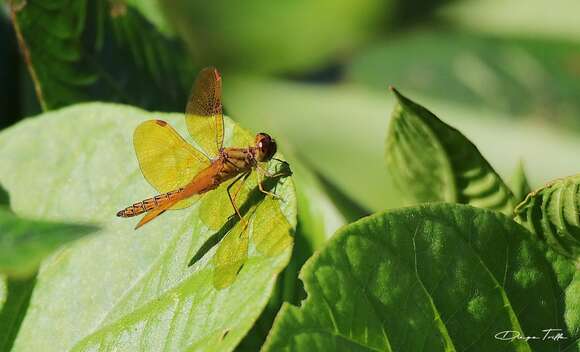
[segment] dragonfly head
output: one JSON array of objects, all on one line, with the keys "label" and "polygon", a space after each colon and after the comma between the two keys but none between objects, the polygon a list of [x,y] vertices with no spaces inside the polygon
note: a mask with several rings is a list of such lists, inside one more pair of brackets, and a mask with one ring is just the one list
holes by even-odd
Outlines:
[{"label": "dragonfly head", "polygon": [[275,140],[265,133],[257,133],[255,140],[255,156],[257,161],[262,162],[267,162],[273,157],[277,150],[277,146]]}]

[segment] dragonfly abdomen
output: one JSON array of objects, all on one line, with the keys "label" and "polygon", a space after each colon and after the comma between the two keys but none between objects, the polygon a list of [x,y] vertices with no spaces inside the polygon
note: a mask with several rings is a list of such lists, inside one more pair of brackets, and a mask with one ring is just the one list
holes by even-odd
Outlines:
[{"label": "dragonfly abdomen", "polygon": [[171,200],[175,199],[182,191],[183,193],[184,188],[178,188],[180,189],[157,195],[155,196],[129,206],[124,209],[119,211],[117,214],[118,217],[133,217],[152,210],[166,203]]}]

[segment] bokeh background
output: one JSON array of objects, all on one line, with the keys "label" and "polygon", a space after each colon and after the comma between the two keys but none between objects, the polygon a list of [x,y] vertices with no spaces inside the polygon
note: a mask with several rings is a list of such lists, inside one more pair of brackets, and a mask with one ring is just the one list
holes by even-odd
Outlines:
[{"label": "bokeh background", "polygon": [[580,8],[578,0],[429,0],[248,0],[244,1],[134,0],[91,1],[87,0],[23,0],[3,2],[0,14],[0,128],[6,128],[25,117],[84,101],[109,101],[133,105],[155,111],[183,111],[192,81],[200,68],[211,64],[221,69],[224,79],[224,101],[226,113],[249,129],[268,132],[277,137],[285,154],[300,160],[328,183],[346,194],[370,211],[401,205],[384,164],[384,141],[394,98],[387,89],[390,84],[466,134],[503,177],[509,178],[521,159],[533,188],[553,178],[576,173],[580,170]]}]

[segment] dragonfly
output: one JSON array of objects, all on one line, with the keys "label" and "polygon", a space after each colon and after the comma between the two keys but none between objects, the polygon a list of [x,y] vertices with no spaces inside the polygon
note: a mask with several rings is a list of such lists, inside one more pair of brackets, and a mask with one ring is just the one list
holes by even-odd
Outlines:
[{"label": "dragonfly", "polygon": [[235,212],[241,221],[245,221],[235,201],[240,187],[232,196],[231,189],[240,180],[245,181],[254,170],[258,176],[258,185],[261,192],[277,198],[275,194],[265,190],[262,183],[265,177],[272,176],[262,165],[273,159],[286,163],[273,157],[277,151],[276,141],[267,133],[257,133],[253,145],[242,147],[223,147],[224,135],[224,123],[221,97],[222,91],[222,77],[215,67],[208,67],[200,71],[196,79],[186,106],[185,119],[188,132],[203,150],[199,150],[187,142],[164,120],[149,120],[142,123],[136,128],[133,138],[134,147],[140,168],[145,178],[159,193],[154,196],[128,206],[118,212],[116,216],[127,218],[145,214],[134,228],[137,229],[151,221],[168,210],[181,209],[191,206],[205,194],[217,188],[226,181],[234,179],[227,187],[228,196]]}]

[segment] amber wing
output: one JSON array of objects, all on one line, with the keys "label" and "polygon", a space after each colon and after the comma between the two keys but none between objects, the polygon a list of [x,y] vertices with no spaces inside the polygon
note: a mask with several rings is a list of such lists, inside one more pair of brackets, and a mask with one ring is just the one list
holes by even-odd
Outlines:
[{"label": "amber wing", "polygon": [[[169,125],[165,121],[157,120],[150,120],[144,122],[137,127],[134,133],[134,146],[141,170],[146,179],[158,192],[164,193],[178,189],[188,184],[199,171],[210,165],[211,161],[202,153],[188,143]],[[175,209],[187,207],[195,201],[196,196],[182,201],[170,208]]]},{"label": "amber wing", "polygon": [[223,145],[224,133],[224,127],[221,98],[222,90],[222,86],[221,77],[217,69],[209,67],[202,70],[199,74],[195,82],[189,99],[186,108],[186,122],[188,130],[193,139],[202,147],[205,153],[210,158],[216,158],[220,149]]}]

